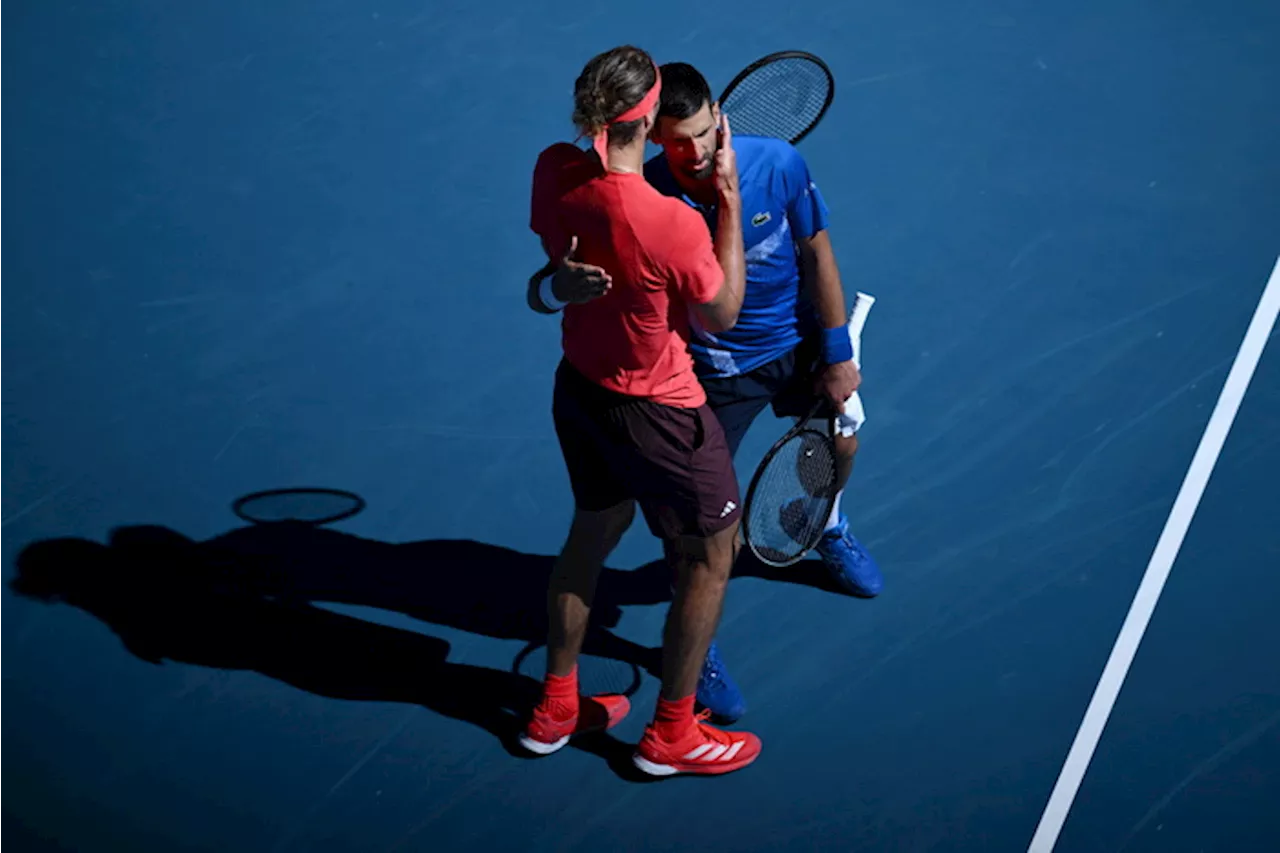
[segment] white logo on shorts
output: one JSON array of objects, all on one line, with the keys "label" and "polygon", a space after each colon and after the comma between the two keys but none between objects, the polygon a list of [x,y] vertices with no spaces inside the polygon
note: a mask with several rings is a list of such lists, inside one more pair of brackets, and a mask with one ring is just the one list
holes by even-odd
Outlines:
[{"label": "white logo on shorts", "polygon": [[736,509],[737,505],[734,501],[730,500],[726,504],[721,513],[719,518],[723,518],[725,517]]}]

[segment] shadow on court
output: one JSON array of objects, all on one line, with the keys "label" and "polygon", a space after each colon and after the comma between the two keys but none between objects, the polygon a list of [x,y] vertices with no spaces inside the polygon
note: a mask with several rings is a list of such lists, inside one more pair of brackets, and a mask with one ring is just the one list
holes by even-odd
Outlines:
[{"label": "shadow on court", "polygon": [[[468,540],[434,540],[391,544],[295,520],[243,525],[201,543],[165,527],[140,525],[113,529],[106,544],[78,538],[49,539],[31,544],[18,556],[14,591],[28,598],[77,607],[104,622],[135,657],[160,666],[165,660],[219,669],[254,671],[314,694],[335,699],[419,704],[440,714],[479,726],[496,737],[513,756],[529,757],[514,741],[525,714],[538,700],[540,682],[522,673],[449,662],[450,644],[443,639],[367,621],[313,606],[317,602],[365,606],[401,613],[421,621],[496,638],[542,645],[546,636],[546,587],[555,559]],[[630,693],[639,689],[641,670],[660,678],[660,648],[642,646],[612,633],[625,606],[659,604],[671,599],[670,574],[661,560],[631,571],[603,570],[584,655],[619,661],[636,669]],[[629,762],[633,747],[605,734],[575,739],[572,745],[602,758],[625,779],[643,779]],[[741,573],[821,586],[824,574],[804,565],[774,571],[744,558]]]}]

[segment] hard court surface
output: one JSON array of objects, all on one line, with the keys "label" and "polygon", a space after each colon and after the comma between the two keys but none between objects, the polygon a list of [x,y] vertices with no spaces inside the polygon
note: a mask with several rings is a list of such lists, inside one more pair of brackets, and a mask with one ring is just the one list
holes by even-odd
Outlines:
[{"label": "hard court surface", "polygon": [[[728,5],[300,0],[176,3],[9,3],[4,27],[3,598],[4,843],[8,851],[1026,851],[1280,250],[1279,6],[1261,2],[914,2],[787,7],[749,0]],[[542,258],[527,225],[529,175],[539,149],[569,138],[572,80],[590,55],[623,42],[699,66],[718,89],[755,57],[792,46],[821,54],[838,76],[836,105],[801,148],[832,210],[832,236],[847,285],[878,297],[862,342],[867,428],[845,508],[887,577],[881,597],[862,601],[832,592],[813,561],[781,572],[747,564],[731,584],[718,643],[751,705],[741,724],[764,738],[762,759],[728,778],[635,782],[626,761],[657,693],[650,667],[669,597],[656,543],[638,523],[612,558],[601,586],[599,653],[584,663],[604,684],[639,682],[632,716],[608,739],[535,761],[513,754],[507,734],[535,688],[537,653],[516,659],[544,630],[542,591],[572,509],[549,409],[558,324],[524,306],[524,282]],[[1280,791],[1280,350],[1271,336],[1059,838],[1058,851],[1258,851],[1276,848]],[[300,486],[345,490],[364,502],[360,513],[325,526],[251,524],[231,511],[241,495]],[[766,414],[737,460],[743,477],[785,426]]]}]

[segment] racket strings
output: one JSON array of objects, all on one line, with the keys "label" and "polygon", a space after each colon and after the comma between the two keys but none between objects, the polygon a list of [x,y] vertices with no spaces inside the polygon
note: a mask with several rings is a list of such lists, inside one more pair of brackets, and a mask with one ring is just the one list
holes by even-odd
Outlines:
[{"label": "racket strings", "polygon": [[772,61],[754,71],[736,86],[722,105],[737,133],[792,139],[804,133],[824,110],[830,91],[830,81],[823,69],[808,59],[797,58]]},{"label": "racket strings", "polygon": [[812,547],[825,528],[837,490],[836,463],[831,442],[818,434],[809,432],[799,434],[782,445],[761,473],[757,481],[747,521],[751,545],[763,559],[787,563]]}]

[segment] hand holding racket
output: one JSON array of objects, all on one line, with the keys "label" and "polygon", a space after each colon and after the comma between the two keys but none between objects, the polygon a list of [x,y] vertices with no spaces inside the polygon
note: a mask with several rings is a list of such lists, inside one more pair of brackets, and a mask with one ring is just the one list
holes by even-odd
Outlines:
[{"label": "hand holding racket", "polygon": [[[800,561],[820,540],[840,489],[839,468],[834,439],[835,414],[826,416],[823,430],[815,429],[811,424],[825,408],[830,411],[829,401],[820,396],[804,418],[800,419],[766,454],[753,475],[745,500],[742,528],[746,544],[760,561],[770,566],[785,567]],[[855,353],[855,364],[860,355],[860,335],[875,297],[860,293],[856,297],[849,325]]]},{"label": "hand holding racket", "polygon": [[854,360],[830,364],[819,372],[814,381],[814,392],[825,397],[833,406],[840,407],[857,390],[861,382],[860,370]]}]

